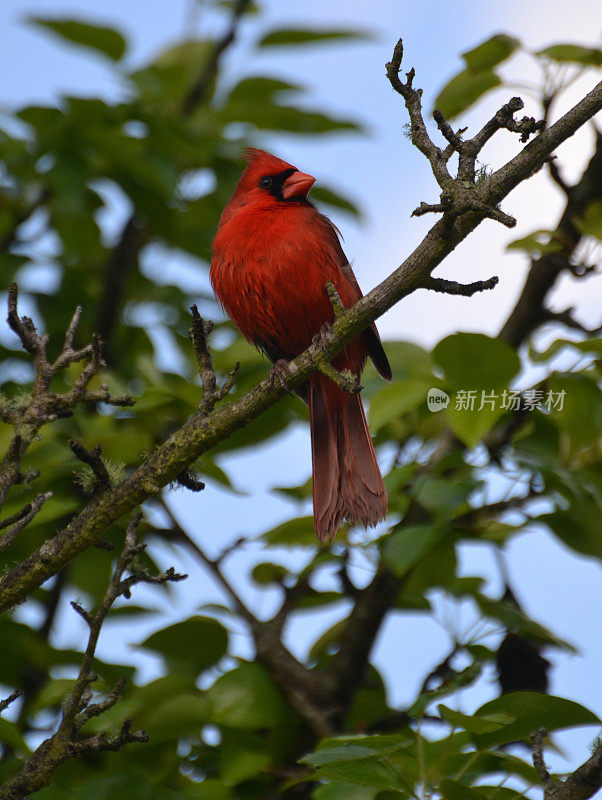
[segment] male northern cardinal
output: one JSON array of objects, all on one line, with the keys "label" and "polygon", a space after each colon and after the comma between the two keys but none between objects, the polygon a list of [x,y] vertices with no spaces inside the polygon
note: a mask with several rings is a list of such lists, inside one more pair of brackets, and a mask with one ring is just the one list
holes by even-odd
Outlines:
[{"label": "male northern cardinal", "polygon": [[[363,295],[339,241],[337,229],[306,197],[316,179],[267,152],[251,148],[247,152],[247,166],[221,216],[213,244],[210,277],[217,297],[237,328],[247,340],[260,349],[274,362],[292,359],[308,347],[323,324],[334,320],[334,311],[324,285],[331,280],[345,307],[351,307]],[[349,393],[319,372],[297,390],[309,406],[312,448],[314,523],[319,541],[331,540],[343,520],[372,527],[386,516],[387,495],[376,459],[359,393]],[[336,355],[333,364],[337,370],[349,370],[358,382],[368,355],[382,377],[390,381],[392,372],[374,323]]]}]

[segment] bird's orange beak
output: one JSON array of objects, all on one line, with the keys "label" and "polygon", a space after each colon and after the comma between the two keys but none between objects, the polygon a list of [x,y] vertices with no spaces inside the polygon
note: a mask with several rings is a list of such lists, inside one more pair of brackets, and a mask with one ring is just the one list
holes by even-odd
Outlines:
[{"label": "bird's orange beak", "polygon": [[284,199],[301,196],[306,196],[314,183],[316,179],[310,175],[297,171],[288,178],[285,181],[282,188],[282,195]]}]

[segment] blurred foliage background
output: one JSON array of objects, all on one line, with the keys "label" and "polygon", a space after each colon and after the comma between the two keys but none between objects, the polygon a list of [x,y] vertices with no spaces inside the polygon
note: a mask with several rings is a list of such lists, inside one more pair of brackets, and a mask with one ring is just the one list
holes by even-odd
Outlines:
[{"label": "blurred foliage background", "polygon": [[[143,683],[129,664],[95,660],[99,697],[121,677],[129,679],[122,702],[89,723],[86,730],[117,729],[126,715],[151,741],[65,763],[37,796],[51,800],[314,798],[318,800],[387,800],[394,797],[522,798],[539,780],[524,747],[507,748],[541,725],[552,731],[597,722],[593,712],[576,703],[548,695],[548,654],[573,648],[524,612],[509,576],[502,596],[488,594],[481,576],[459,575],[457,549],[464,542],[481,542],[502,560],[505,543],[539,525],[578,554],[597,559],[602,552],[602,399],[599,386],[602,340],[581,330],[539,351],[528,343],[542,321],[543,296],[524,323],[497,338],[457,332],[428,352],[410,341],[387,343],[395,381],[385,388],[370,370],[364,381],[372,434],[383,455],[390,500],[390,522],[373,533],[343,529],[332,547],[317,549],[310,516],[296,516],[262,535],[263,560],[251,566],[250,580],[284,598],[280,615],[252,630],[256,644],[269,629],[282,647],[283,625],[309,608],[336,616],[334,625],[316,639],[304,661],[317,705],[329,721],[331,736],[321,737],[290,699],[286,683],[264,646],[257,659],[244,660],[232,653],[232,632],[250,623],[235,602],[217,601],[190,618],[156,630],[140,646],[162,657],[162,675]],[[279,131],[310,137],[361,131],[359,122],[304,108],[301,88],[271,75],[250,74],[232,85],[221,57],[230,39],[179,41],[133,72],[123,62],[128,43],[118,31],[79,20],[35,18],[29,24],[111,61],[124,89],[119,100],[64,96],[57,105],[20,107],[0,118],[0,272],[4,289],[14,279],[24,291],[24,302],[57,350],[75,305],[84,306],[78,337],[84,344],[96,330],[104,341],[108,367],[99,378],[117,394],[130,392],[138,399],[134,409],[88,408],[46,427],[27,453],[24,472],[32,477],[12,489],[1,515],[8,518],[42,488],[55,494],[22,535],[1,555],[3,571],[19,562],[70,519],[86,501],[86,480],[66,441],[102,446],[103,454],[123,475],[195,411],[200,387],[187,334],[191,302],[217,322],[212,339],[216,369],[225,375],[236,360],[242,365],[234,396],[239,398],[267,373],[266,361],[238,337],[215,304],[206,279],[211,243],[220,213],[241,171],[241,149]],[[11,777],[31,750],[56,729],[61,707],[81,662],[81,652],[59,646],[52,631],[61,609],[76,596],[91,610],[99,604],[109,579],[115,554],[91,548],[35,593],[24,609],[1,618],[0,683],[7,694],[19,687],[25,694],[0,720],[0,781]],[[439,665],[424,664],[424,685],[407,709],[389,706],[385,679],[369,661],[371,647],[389,615],[432,615],[435,590],[448,598],[450,653]],[[533,263],[530,275],[554,265],[577,281],[591,272],[602,236],[602,156],[596,151],[582,179],[567,191],[564,217],[514,243]],[[464,55],[465,68],[444,87],[436,102],[451,120],[501,83],[497,66],[526,51],[516,38],[499,34]],[[307,418],[303,405],[290,396],[194,465],[199,476],[233,488],[219,455],[254,449]],[[204,561],[199,543],[178,523],[162,497],[145,504],[146,567],[157,572],[155,542],[167,542]],[[574,73],[602,66],[602,51],[561,43],[536,55],[555,93]],[[2,354],[0,373],[5,408],[24,401],[33,370],[14,336]],[[263,51],[329,45],[356,35],[348,30],[274,30],[256,44]],[[119,602],[109,618],[131,623],[154,614],[151,593]],[[471,714],[462,713],[461,692],[489,676],[494,665],[498,679],[486,689],[491,699]],[[177,252],[202,280],[164,280],[162,258]],[[479,407],[481,392],[510,393],[522,380],[523,399],[518,408]],[[323,185],[311,191],[320,208],[358,213],[352,202]],[[225,34],[247,13],[262,13],[251,4],[221,2]],[[433,386],[451,395],[448,410],[433,415],[424,400]],[[306,510],[312,487],[308,483],[276,490]],[[453,609],[470,600],[478,621],[467,628],[453,622]],[[563,408],[525,404],[529,392],[564,397]],[[457,410],[456,399],[468,389],[479,398],[473,409]],[[129,208],[123,226],[116,231],[111,217],[116,202]],[[126,522],[107,531],[106,538],[119,548]],[[3,453],[13,431],[4,425],[0,437]],[[68,371],[56,385],[68,388],[76,373]],[[195,592],[185,584],[155,592]],[[532,364],[538,365],[537,383],[527,384]]]}]

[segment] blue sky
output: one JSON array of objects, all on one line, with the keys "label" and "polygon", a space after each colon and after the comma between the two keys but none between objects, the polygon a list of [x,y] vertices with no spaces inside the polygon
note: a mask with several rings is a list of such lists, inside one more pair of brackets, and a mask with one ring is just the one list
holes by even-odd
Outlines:
[{"label": "blue sky", "polygon": [[[431,220],[409,218],[421,200],[434,202],[438,191],[425,161],[402,135],[405,111],[385,79],[384,66],[400,34],[406,45],[405,69],[414,66],[428,109],[442,84],[460,67],[459,55],[500,30],[517,36],[534,49],[566,39],[593,43],[599,33],[591,23],[600,16],[596,0],[576,0],[567,14],[566,3],[555,0],[424,2],[306,0],[303,4],[269,0],[263,3],[267,13],[243,26],[238,47],[228,55],[231,74],[275,72],[309,87],[306,104],[360,119],[367,125],[369,136],[334,137],[307,142],[297,137],[273,136],[263,141],[272,151],[357,200],[366,214],[360,226],[344,215],[332,215],[345,236],[345,248],[363,288],[368,290],[395,268],[422,238]],[[131,42],[129,61],[139,63],[186,32],[192,35],[218,30],[219,21],[192,2],[155,0],[4,0],[0,6],[0,71],[7,77],[0,91],[1,105],[50,102],[60,93],[113,96],[120,88],[106,62],[65,47],[22,21],[26,15],[72,16],[98,20],[120,28]],[[514,192],[503,206],[520,220],[515,232],[488,221],[441,266],[437,274],[467,281],[500,275],[500,284],[495,291],[470,300],[418,292],[390,311],[379,324],[385,336],[409,339],[430,347],[443,336],[460,329],[496,333],[511,307],[527,268],[523,256],[503,253],[507,241],[551,223],[561,206],[562,200],[543,172]],[[602,657],[602,642],[592,635],[592,617],[600,606],[600,571],[592,561],[575,557],[539,530],[519,538],[509,549],[510,572],[528,610],[540,621],[581,648],[580,657],[553,656],[552,692],[583,702],[602,715],[602,700],[598,688]],[[250,495],[235,498],[210,485],[200,498],[180,493],[173,498],[173,508],[213,554],[236,535],[257,533],[291,515],[290,505],[268,494],[269,486],[304,481],[310,467],[308,431],[298,428],[258,451],[225,461],[235,482]],[[377,665],[395,664],[395,675],[390,674],[391,702],[409,702],[426,671],[446,653],[449,641],[437,623],[408,615],[390,620],[374,650]],[[374,38],[364,43],[260,55],[251,48],[260,31],[290,25],[352,27],[374,31]],[[178,619],[219,595],[207,575],[186,560],[191,579],[177,589],[174,604],[163,611]],[[564,281],[552,299],[558,309],[575,304],[584,323],[598,324],[600,278],[578,285]],[[591,128],[558,150],[559,161],[569,178],[577,176],[591,148]],[[335,619],[308,615],[287,633],[292,647],[299,652]],[[129,631],[115,624],[102,640],[100,651],[109,658],[127,641],[143,639],[146,629]],[[490,555],[477,545],[463,548],[464,570],[495,576]],[[485,157],[494,168],[518,150],[517,138],[503,133],[490,146]],[[585,758],[593,730],[582,730],[561,736],[575,761]],[[507,90],[490,97],[466,118],[476,126],[508,98]],[[536,80],[529,60],[522,56],[506,73],[514,81]],[[67,644],[80,643],[84,633],[68,611],[61,639]],[[247,585],[246,596],[267,613],[274,598]],[[242,580],[253,554],[233,558],[229,569],[236,580]],[[157,663],[133,652],[148,677]],[[488,698],[484,694],[466,699],[468,711]],[[242,635],[236,639],[239,652],[249,652],[249,642]],[[587,79],[572,89],[572,99],[583,92]],[[525,95],[528,115],[538,113]]]}]

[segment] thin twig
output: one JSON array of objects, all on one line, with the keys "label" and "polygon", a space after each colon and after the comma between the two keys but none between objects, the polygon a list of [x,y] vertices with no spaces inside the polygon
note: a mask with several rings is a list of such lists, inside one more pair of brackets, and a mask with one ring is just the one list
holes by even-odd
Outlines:
[{"label": "thin twig", "polygon": [[76,457],[83,463],[90,467],[96,479],[96,487],[98,491],[106,490],[111,488],[111,481],[109,473],[101,457],[101,446],[98,445],[90,451],[85,448],[81,443],[71,439],[68,443],[70,448]]},{"label": "thin twig", "polygon": [[40,510],[46,501],[53,496],[53,492],[50,491],[40,494],[25,508],[30,509],[19,520],[14,526],[4,533],[0,539],[0,552],[6,550],[19,534],[32,520]]},{"label": "thin twig", "polygon": [[178,538],[188,546],[209,570],[233,602],[236,609],[243,619],[250,623],[256,623],[257,619],[248,608],[244,602],[225,577],[220,567],[220,563],[224,557],[223,555],[217,559],[211,559],[204,551],[188,534],[178,522],[168,505],[161,498],[160,503],[162,509],[168,517],[172,530],[177,534]]},{"label": "thin twig", "polygon": [[251,0],[237,0],[232,12],[229,27],[221,38],[216,41],[201,73],[189,91],[182,105],[182,116],[190,116],[206,99],[208,91],[216,76],[223,53],[234,41],[240,21],[249,7]]},{"label": "thin twig", "polygon": [[445,280],[447,279],[429,277],[425,284],[424,288],[441,293],[470,297],[476,293],[491,290],[500,282],[498,276],[493,276],[485,281],[476,281],[469,284],[461,284],[455,281]]},{"label": "thin twig", "polygon": [[532,757],[533,764],[539,775],[544,789],[544,798],[548,798],[554,794],[556,783],[552,778],[545,764],[543,753],[544,741],[547,736],[547,731],[542,728],[531,732],[530,735],[533,750]]},{"label": "thin twig", "polygon": [[16,700],[23,694],[23,690],[17,690],[5,699],[0,701],[0,714],[4,711]]},{"label": "thin twig", "polygon": [[189,330],[189,334],[196,357],[201,384],[203,391],[202,399],[198,409],[199,415],[205,416],[211,412],[217,403],[226,397],[235,385],[241,364],[236,363],[222,386],[217,388],[217,379],[207,338],[213,327],[213,322],[203,320],[199,313],[196,304],[191,306],[192,318],[192,326]]}]

